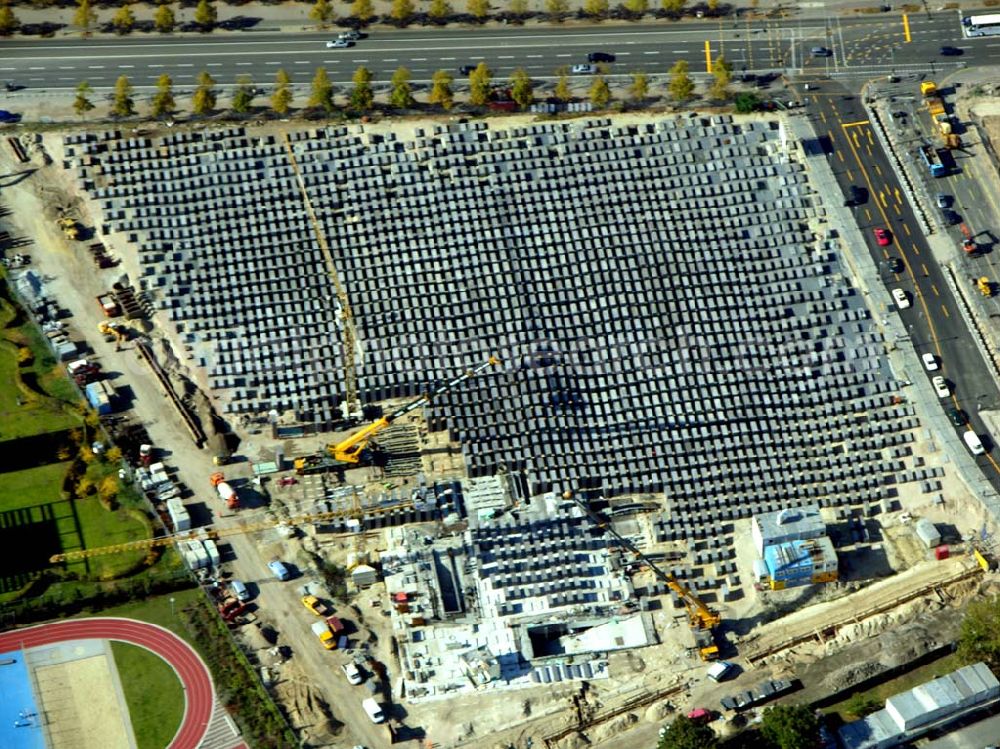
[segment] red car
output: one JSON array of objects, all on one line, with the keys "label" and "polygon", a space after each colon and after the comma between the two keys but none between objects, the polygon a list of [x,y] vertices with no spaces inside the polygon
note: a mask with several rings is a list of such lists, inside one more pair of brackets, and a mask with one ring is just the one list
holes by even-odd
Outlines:
[{"label": "red car", "polygon": [[891,244],[892,238],[888,230],[881,228],[874,228],[874,234],[879,246],[887,246]]},{"label": "red car", "polygon": [[700,723],[706,723],[711,721],[712,715],[710,711],[704,708],[697,708],[687,713],[687,717],[692,721]]}]

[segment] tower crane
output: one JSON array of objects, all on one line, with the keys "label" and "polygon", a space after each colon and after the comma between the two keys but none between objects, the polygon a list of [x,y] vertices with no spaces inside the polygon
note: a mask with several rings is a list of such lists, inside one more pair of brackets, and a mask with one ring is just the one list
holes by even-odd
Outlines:
[{"label": "tower crane", "polygon": [[399,510],[406,510],[413,507],[412,502],[408,501],[386,506],[374,506],[362,508],[356,502],[353,507],[337,510],[298,514],[285,519],[273,519],[242,525],[224,528],[204,527],[178,533],[106,546],[64,552],[52,556],[49,561],[54,564],[78,561],[84,559],[130,551],[139,551],[165,547],[186,541],[218,540],[223,538],[266,530],[283,525],[294,526],[347,518],[359,518],[363,515],[383,514]]},{"label": "tower crane", "polygon": [[364,465],[372,459],[371,443],[375,435],[382,431],[399,418],[430,403],[436,398],[480,374],[491,367],[501,364],[496,356],[490,356],[486,361],[439,385],[427,393],[385,415],[353,433],[339,443],[327,445],[325,454],[297,458],[294,462],[296,472],[305,473],[331,467]]},{"label": "tower crane", "polygon": [[358,391],[356,357],[357,337],[353,315],[347,293],[341,281],[323,231],[313,208],[287,133],[283,133],[286,148],[299,188],[306,211],[321,250],[328,275],[334,286],[338,305],[339,325],[341,332],[345,391],[342,412],[345,419],[357,418],[362,412]]},{"label": "tower crane", "polygon": [[682,601],[686,609],[700,657],[703,661],[713,661],[719,657],[719,648],[716,642],[714,630],[721,624],[721,616],[709,608],[693,591],[670,574],[663,571],[645,555],[630,541],[617,532],[608,521],[602,518],[593,511],[586,502],[578,498],[571,492],[567,491],[563,495],[565,499],[573,501],[597,528],[612,535],[620,545],[626,548],[651,569],[655,575],[669,587]]}]

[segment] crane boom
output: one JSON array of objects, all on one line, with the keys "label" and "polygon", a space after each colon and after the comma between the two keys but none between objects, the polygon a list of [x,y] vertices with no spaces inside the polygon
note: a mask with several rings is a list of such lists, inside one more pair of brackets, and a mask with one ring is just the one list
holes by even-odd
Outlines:
[{"label": "crane boom", "polygon": [[371,438],[402,416],[416,409],[431,403],[434,399],[478,375],[487,369],[500,363],[498,357],[490,356],[486,361],[439,385],[429,392],[391,412],[354,433],[339,443],[327,447],[328,452],[334,459],[343,463],[355,464],[360,463]]},{"label": "crane boom", "polygon": [[341,325],[342,351],[345,378],[344,413],[345,419],[361,413],[361,407],[358,392],[356,357],[357,338],[352,311],[346,291],[342,284],[324,234],[316,216],[297,162],[288,134],[283,132],[286,149],[301,193],[302,199],[322,253],[328,275],[334,286],[338,302]]},{"label": "crane boom", "polygon": [[[621,544],[645,563],[661,581],[665,583],[683,602],[687,611],[690,625],[697,630],[710,632],[721,623],[721,616],[707,607],[697,595],[672,575],[663,571],[645,555],[630,541],[621,535],[605,520],[599,516],[584,502],[569,492],[565,492],[564,497],[571,500],[581,508],[595,526],[610,534]],[[718,647],[713,643],[699,648],[703,659],[709,660],[718,656]]]},{"label": "crane boom", "polygon": [[363,509],[356,505],[348,509],[299,514],[286,518],[224,528],[206,527],[159,537],[88,549],[70,551],[50,556],[50,563],[70,562],[127,551],[146,550],[168,546],[185,541],[213,540],[270,529],[282,525],[299,525],[345,518],[357,518],[365,514],[381,514],[413,508],[412,502],[406,501],[394,505],[365,507]]}]

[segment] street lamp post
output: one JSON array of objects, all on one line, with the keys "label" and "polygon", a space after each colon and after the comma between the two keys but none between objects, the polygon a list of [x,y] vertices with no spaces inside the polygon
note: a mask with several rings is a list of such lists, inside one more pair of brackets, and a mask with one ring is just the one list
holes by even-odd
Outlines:
[{"label": "street lamp post", "polygon": [[170,597],[169,601],[171,609],[171,614],[172,618],[175,617],[175,599],[174,597]]}]

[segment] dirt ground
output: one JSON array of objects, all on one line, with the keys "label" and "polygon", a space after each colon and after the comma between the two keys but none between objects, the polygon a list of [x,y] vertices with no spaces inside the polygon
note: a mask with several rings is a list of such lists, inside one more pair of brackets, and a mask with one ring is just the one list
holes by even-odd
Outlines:
[{"label": "dirt ground", "polygon": [[101,655],[66,662],[56,665],[36,667],[34,671],[40,702],[40,710],[46,721],[52,749],[128,749],[134,745],[123,716],[109,656]]}]

